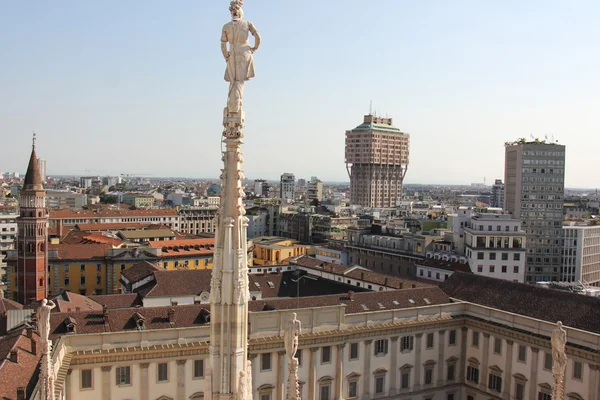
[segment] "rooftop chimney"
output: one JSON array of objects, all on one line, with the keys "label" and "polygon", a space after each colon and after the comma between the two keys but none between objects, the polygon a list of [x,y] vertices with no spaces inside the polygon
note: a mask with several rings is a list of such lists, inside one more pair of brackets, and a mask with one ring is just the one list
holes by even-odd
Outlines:
[{"label": "rooftop chimney", "polygon": [[348,297],[350,301],[354,301],[354,291],[348,291]]},{"label": "rooftop chimney", "polygon": [[176,324],[175,323],[174,318],[175,310],[172,308],[171,307],[168,311],[168,315],[169,323],[172,325]]},{"label": "rooftop chimney", "polygon": [[14,349],[10,351],[9,358],[11,362],[18,363],[18,350],[16,349]]},{"label": "rooftop chimney", "polygon": [[25,388],[22,387],[18,387],[17,390],[17,400],[26,400],[25,392]]}]

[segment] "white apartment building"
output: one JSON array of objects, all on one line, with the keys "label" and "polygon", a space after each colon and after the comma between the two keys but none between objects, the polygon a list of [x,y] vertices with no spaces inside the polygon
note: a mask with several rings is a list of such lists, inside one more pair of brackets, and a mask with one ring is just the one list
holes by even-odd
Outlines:
[{"label": "white apartment building", "polygon": [[570,223],[570,225],[563,226],[563,258],[560,281],[575,282],[580,282],[584,284],[600,287],[600,226],[596,225],[579,225],[575,223]]},{"label": "white apartment building", "polygon": [[465,253],[472,271],[475,274],[517,282],[525,282],[526,242],[526,234],[521,225],[521,220],[513,219],[510,215],[494,214],[480,214],[472,217],[464,229]]},{"label": "white apartment building", "polygon": [[290,173],[285,173],[281,175],[280,182],[280,198],[283,200],[294,200],[295,192],[295,178],[294,174]]},{"label": "white apartment building", "polygon": [[3,261],[6,256],[8,250],[11,250],[15,248],[16,237],[17,233],[17,224],[16,219],[18,216],[18,214],[0,214],[0,265],[3,265]]},{"label": "white apartment building", "polygon": [[47,193],[47,198],[46,198],[48,209],[55,209],[64,208],[66,207],[72,209],[80,209],[87,205],[87,195],[64,190],[61,191],[57,190],[48,190]]}]

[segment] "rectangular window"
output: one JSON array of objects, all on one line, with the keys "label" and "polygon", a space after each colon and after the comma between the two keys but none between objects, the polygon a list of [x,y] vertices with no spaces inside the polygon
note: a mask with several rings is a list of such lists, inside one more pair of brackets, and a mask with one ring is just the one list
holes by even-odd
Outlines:
[{"label": "rectangular window", "polygon": [[482,260],[484,259],[484,253],[482,252],[478,252],[477,255],[477,259]]},{"label": "rectangular window", "polygon": [[552,396],[551,395],[546,393],[538,392],[538,400],[552,400]]},{"label": "rectangular window", "polygon": [[85,273],[85,264],[81,264],[80,267],[80,269],[81,273]]},{"label": "rectangular window", "polygon": [[518,350],[518,361],[522,362],[526,362],[527,353],[527,349],[526,346],[522,345],[519,345]]},{"label": "rectangular window", "polygon": [[474,331],[473,333],[472,331],[472,346],[477,347],[479,346],[479,332]]},{"label": "rectangular window", "polygon": [[81,388],[84,389],[90,389],[93,387],[92,376],[92,370],[90,369],[84,369],[82,370],[81,371]]},{"label": "rectangular window", "polygon": [[102,283],[102,278],[101,276],[97,276],[96,279],[96,283],[97,285],[101,285]]},{"label": "rectangular window", "polygon": [[494,273],[495,271],[495,267],[494,265],[490,265],[489,267],[489,271],[490,273]]},{"label": "rectangular window", "polygon": [[200,378],[204,377],[204,360],[200,359],[201,360],[194,360],[193,369],[193,377],[196,378]]},{"label": "rectangular window", "polygon": [[412,351],[414,344],[414,337],[412,336],[405,336],[401,338],[401,351],[403,352],[407,352]]},{"label": "rectangular window", "polygon": [[426,344],[426,348],[429,349],[434,347],[434,334],[432,333],[428,333],[427,336]]},{"label": "rectangular window", "polygon": [[492,260],[496,260],[496,253],[494,252],[490,252],[489,255],[489,259]]},{"label": "rectangular window", "polygon": [[409,388],[410,380],[410,371],[406,371],[401,373],[401,388],[403,389],[407,389]]},{"label": "rectangular window", "polygon": [[501,267],[501,272],[503,273],[507,273],[507,267],[508,266],[504,265],[502,266]]},{"label": "rectangular window", "polygon": [[261,371],[270,371],[271,369],[271,353],[262,353],[261,356]]},{"label": "rectangular window", "polygon": [[358,382],[355,380],[351,381],[349,381],[348,386],[348,398],[356,398],[358,393]]},{"label": "rectangular window", "polygon": [[349,354],[350,360],[357,360],[359,357],[359,343],[351,343],[350,346],[350,352]]},{"label": "rectangular window", "polygon": [[580,362],[574,361],[573,364],[573,378],[578,380],[582,380],[583,374],[582,367],[582,363]]},{"label": "rectangular window", "polygon": [[381,375],[375,377],[375,394],[384,394],[385,388],[385,376]]},{"label": "rectangular window", "polygon": [[320,395],[319,400],[330,400],[330,384],[328,383],[329,384],[324,384],[320,386]]},{"label": "rectangular window", "polygon": [[375,340],[374,353],[375,356],[379,355],[383,355],[387,354],[388,350],[388,340],[386,339]]},{"label": "rectangular window", "polygon": [[64,280],[64,284],[65,286],[69,286],[70,282],[70,281],[69,277],[65,277]]},{"label": "rectangular window", "polygon": [[519,266],[514,266],[513,268],[513,272],[515,273],[519,273]]},{"label": "rectangular window", "polygon": [[495,338],[494,343],[494,353],[496,354],[500,354],[501,356],[502,350],[502,339],[498,338]]},{"label": "rectangular window", "polygon": [[447,379],[448,381],[452,381],[455,380],[455,364],[449,364],[447,368]]},{"label": "rectangular window", "polygon": [[321,348],[321,362],[322,364],[331,362],[331,348],[330,346],[326,346]]},{"label": "rectangular window", "polygon": [[69,265],[64,265],[64,272],[67,273],[69,272]]},{"label": "rectangular window", "polygon": [[501,392],[502,382],[502,378],[499,376],[494,374],[490,374],[489,377],[489,383],[488,385],[489,389],[495,391],[499,393]]},{"label": "rectangular window", "polygon": [[520,259],[520,253],[514,253],[513,258],[514,261],[519,261]]},{"label": "rectangular window", "polygon": [[467,380],[475,383],[479,383],[479,372],[478,368],[472,366],[468,366],[467,369]]},{"label": "rectangular window", "polygon": [[117,367],[116,370],[116,381],[117,385],[130,385],[131,383],[131,370],[130,366],[126,366],[124,367]]},{"label": "rectangular window", "polygon": [[545,352],[547,353],[544,353],[544,369],[548,370],[552,370],[553,362],[552,355],[553,354]]},{"label": "rectangular window", "polygon": [[101,264],[97,264],[96,266],[96,270],[97,272],[101,272],[102,270],[102,266]]},{"label": "rectangular window", "polygon": [[523,400],[526,398],[524,397],[525,389],[524,384],[520,383],[516,383],[515,392],[515,400]]},{"label": "rectangular window", "polygon": [[85,285],[86,281],[85,276],[81,276],[80,279],[80,283],[81,285]]},{"label": "rectangular window", "polygon": [[508,260],[508,253],[501,253],[501,259],[504,260]]},{"label": "rectangular window", "polygon": [[477,270],[477,272],[482,273],[483,271],[483,265],[478,265]]},{"label": "rectangular window", "polygon": [[271,393],[262,393],[264,394],[260,394],[260,400],[271,400]]},{"label": "rectangular window", "polygon": [[425,384],[428,385],[432,384],[433,380],[433,370],[434,369],[429,368],[425,369]]},{"label": "rectangular window", "polygon": [[158,382],[161,382],[168,381],[168,363],[158,363],[157,366],[157,378]]}]

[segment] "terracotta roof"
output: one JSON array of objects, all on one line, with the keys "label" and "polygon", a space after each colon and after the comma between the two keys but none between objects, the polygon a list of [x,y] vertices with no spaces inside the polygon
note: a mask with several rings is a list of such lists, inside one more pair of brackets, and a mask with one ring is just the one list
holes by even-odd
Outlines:
[{"label": "terracotta roof", "polygon": [[89,299],[94,301],[98,303],[102,306],[105,306],[109,308],[126,308],[130,307],[141,306],[142,302],[136,293],[131,294],[123,294],[105,295],[101,295],[89,296]]},{"label": "terracotta roof", "polygon": [[162,241],[154,241],[148,242],[148,246],[152,248],[162,248],[162,257],[188,257],[194,255],[212,255],[214,252],[214,248],[215,238],[200,238],[198,239],[181,239]]},{"label": "terracotta roof", "polygon": [[121,273],[121,276],[127,278],[128,281],[132,283],[139,281],[153,274],[157,271],[160,271],[155,265],[147,261],[143,261],[132,266]]},{"label": "terracotta roof", "polygon": [[102,306],[94,301],[85,296],[75,293],[64,291],[54,297],[53,301],[56,303],[56,307],[52,312],[71,312],[79,310],[82,311],[95,311],[102,310]]},{"label": "terracotta roof", "polygon": [[61,243],[68,244],[109,244],[114,247],[121,246],[125,241],[102,232],[91,232],[71,230],[61,241]]},{"label": "terracotta roof", "polygon": [[472,273],[468,263],[462,263],[451,261],[447,261],[432,259],[425,259],[416,262],[417,265],[429,266],[432,267],[452,271],[459,271],[467,273]]},{"label": "terracotta roof", "polygon": [[296,264],[302,266],[312,268],[314,268],[328,264],[326,261],[319,260],[315,258],[303,255],[296,258],[292,258],[291,261],[292,264]]},{"label": "terracotta roof", "polygon": [[24,183],[23,190],[43,190],[43,184],[41,174],[39,169],[39,165],[37,156],[35,150],[35,144],[32,149],[27,171],[24,179]]},{"label": "terracotta roof", "polygon": [[215,243],[215,238],[198,238],[196,239],[181,239],[162,241],[154,241],[149,243],[149,247],[156,248],[161,248],[165,247],[169,248],[189,246],[191,247],[198,246],[205,246],[214,247]]},{"label": "terracotta roof", "polygon": [[456,272],[439,286],[449,297],[505,311],[554,323],[560,321],[567,326],[595,333],[600,333],[600,298],[592,297],[560,290],[542,288],[531,285],[460,272]]},{"label": "terracotta roof", "polygon": [[23,305],[21,305],[21,304],[6,298],[0,298],[0,315],[4,315],[7,311],[12,310],[18,310],[23,309]]},{"label": "terracotta roof", "polygon": [[61,260],[81,260],[100,259],[106,257],[108,250],[113,247],[108,244],[49,244],[48,246],[49,250],[58,250],[58,258],[50,261]]},{"label": "terracotta roof", "polygon": [[76,228],[82,231],[107,231],[132,230],[143,229],[152,225],[149,223],[132,223],[129,222],[125,223],[101,223],[79,224],[75,225]]},{"label": "terracotta roof", "polygon": [[154,272],[155,282],[153,286],[143,294],[143,297],[164,297],[175,296],[198,295],[203,292],[209,292],[212,271],[208,269],[202,270],[188,270],[158,271]]},{"label": "terracotta roof", "polygon": [[131,210],[100,209],[92,211],[88,210],[73,211],[71,210],[51,210],[49,219],[70,219],[93,218],[129,217],[164,217],[166,216],[179,217],[177,210],[171,209]]},{"label": "terracotta roof", "polygon": [[167,329],[181,327],[187,327],[203,325],[207,323],[209,305],[195,304],[190,305],[155,307],[106,308],[106,313],[98,312],[52,313],[50,319],[51,331],[50,339],[54,339],[64,334],[68,334],[66,322],[75,323],[75,333],[82,334],[125,331],[138,329],[134,315],[139,314],[145,321],[144,330],[157,329]]},{"label": "terracotta roof", "polygon": [[[20,325],[7,334],[6,336],[0,337],[0,399],[17,399],[17,388],[26,388],[26,398],[28,398],[37,381],[38,373],[38,366],[41,355],[41,346],[38,334],[32,330],[32,338],[27,338],[27,330],[24,325]],[[17,363],[10,360],[11,351],[17,351]],[[32,352],[32,341],[35,342],[35,352]]]},{"label": "terracotta roof", "polygon": [[277,310],[298,308],[298,302],[301,308],[305,308],[329,306],[342,304],[346,306],[345,313],[349,314],[396,309],[412,308],[416,307],[449,303],[450,301],[447,295],[437,287],[420,288],[399,290],[391,290],[379,292],[366,292],[350,294],[317,296],[294,298],[288,298],[272,299],[251,301],[249,304],[249,310],[255,312],[270,309],[277,309]]}]

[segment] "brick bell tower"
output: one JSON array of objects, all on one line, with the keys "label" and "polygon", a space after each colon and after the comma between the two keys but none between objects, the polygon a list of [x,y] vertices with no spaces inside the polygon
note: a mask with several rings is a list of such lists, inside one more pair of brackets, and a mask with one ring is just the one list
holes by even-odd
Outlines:
[{"label": "brick bell tower", "polygon": [[23,188],[20,194],[20,214],[17,220],[18,231],[17,240],[17,301],[24,305],[34,301],[40,301],[48,296],[48,261],[47,254],[48,232],[48,211],[46,207],[46,192],[44,188],[35,149],[35,134],[34,132],[32,150]]}]

